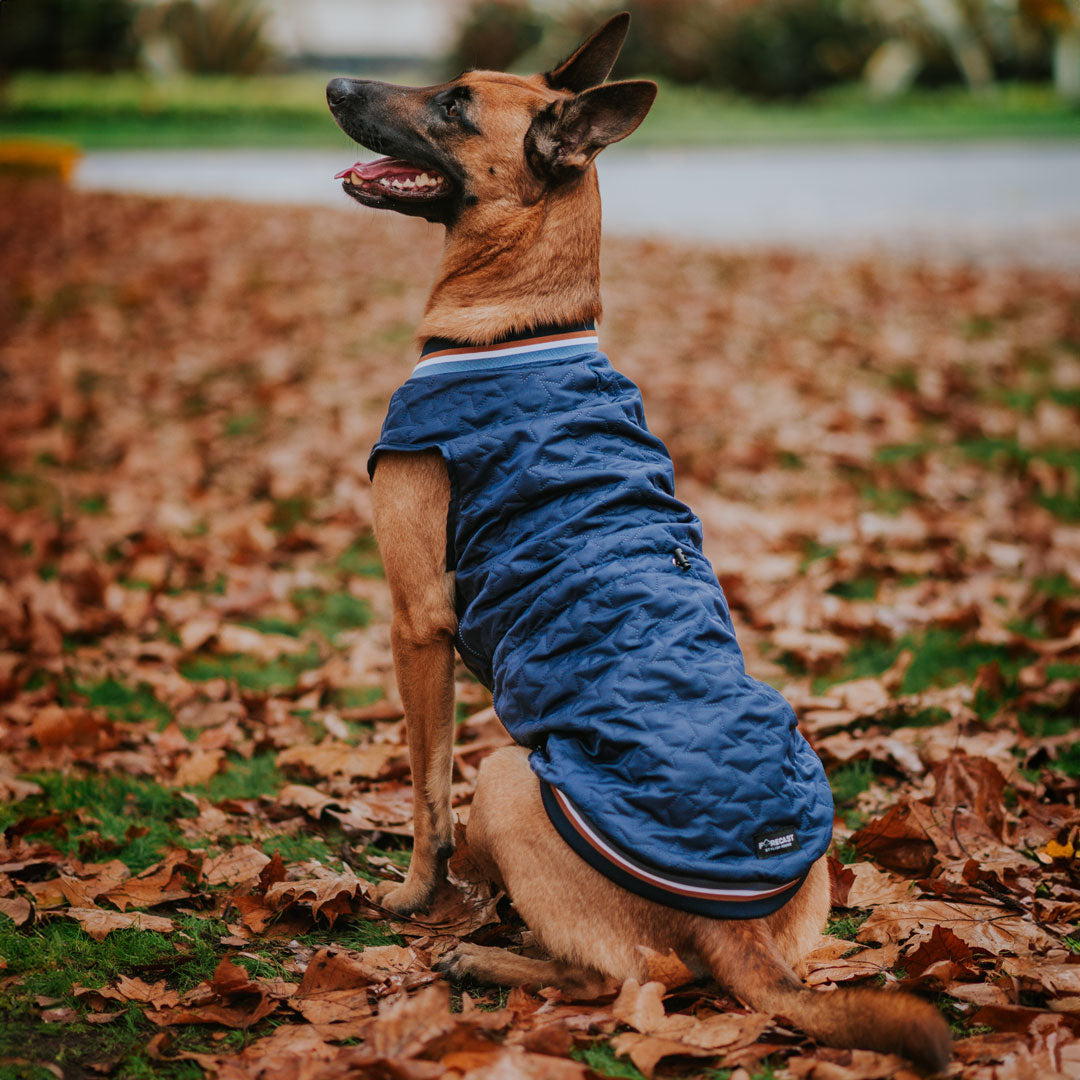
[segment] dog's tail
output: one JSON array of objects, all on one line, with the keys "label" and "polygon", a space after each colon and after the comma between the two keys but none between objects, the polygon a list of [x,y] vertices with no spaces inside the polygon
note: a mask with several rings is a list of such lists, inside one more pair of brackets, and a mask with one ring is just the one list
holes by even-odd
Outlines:
[{"label": "dog's tail", "polygon": [[864,988],[819,992],[808,989],[786,963],[767,928],[757,921],[715,923],[702,931],[695,947],[718,982],[754,1010],[780,1015],[823,1044],[846,1048],[859,1048],[902,1055],[930,1072],[940,1072],[951,1059],[951,1034],[938,1009],[912,995]]}]

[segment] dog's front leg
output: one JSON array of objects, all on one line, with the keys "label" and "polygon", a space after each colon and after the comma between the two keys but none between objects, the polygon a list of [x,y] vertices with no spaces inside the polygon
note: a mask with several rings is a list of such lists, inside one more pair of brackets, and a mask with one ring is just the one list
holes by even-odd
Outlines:
[{"label": "dog's front leg", "polygon": [[396,673],[405,714],[414,792],[414,848],[406,880],[381,895],[383,905],[403,915],[426,909],[442,879],[452,849],[451,786],[454,725],[454,664],[453,637],[456,630],[453,577],[446,570],[446,527],[450,490],[446,468],[438,453],[382,453],[375,472],[373,499],[376,532],[393,602],[391,637]]}]

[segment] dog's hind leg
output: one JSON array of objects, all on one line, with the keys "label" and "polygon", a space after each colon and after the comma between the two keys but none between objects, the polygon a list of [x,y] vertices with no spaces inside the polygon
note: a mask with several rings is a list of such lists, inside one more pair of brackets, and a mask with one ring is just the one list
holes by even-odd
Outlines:
[{"label": "dog's hind leg", "polygon": [[434,969],[454,979],[469,977],[481,982],[500,986],[536,989],[547,986],[557,987],[569,996],[584,1000],[590,1000],[607,992],[615,992],[618,986],[597,972],[552,960],[525,957],[505,949],[462,943],[434,964]]},{"label": "dog's hind leg", "polygon": [[478,978],[485,971],[489,979],[509,971],[529,979],[550,976],[555,985],[564,985],[571,970],[576,978],[606,976],[619,981],[632,976],[643,980],[646,973],[645,959],[635,946],[645,945],[663,952],[678,947],[687,916],[631,894],[610,882],[569,848],[550,823],[542,805],[538,780],[528,764],[528,752],[520,747],[504,747],[483,761],[465,835],[472,855],[491,877],[503,884],[540,945],[553,957],[553,967],[510,969],[504,961],[496,964],[463,956],[463,965]]},{"label": "dog's hind leg", "polygon": [[823,994],[807,989],[791,966],[819,939],[828,909],[828,877],[823,860],[814,865],[798,893],[783,908],[764,919],[716,920],[661,906],[617,887],[575,854],[549,824],[526,750],[515,747],[494,752],[482,765],[467,829],[469,847],[477,861],[501,880],[538,941],[553,957],[551,968],[528,967],[468,954],[446,956],[446,968],[499,982],[504,976],[550,975],[557,986],[561,966],[582,969],[591,977],[646,980],[646,963],[636,946],[644,945],[662,953],[674,950],[693,971],[708,971],[732,993],[753,1008],[783,1015],[823,1043],[901,1053],[931,1069],[941,1069],[949,1058],[949,1030],[934,1007],[907,994],[860,989]]},{"label": "dog's hind leg", "polygon": [[406,880],[381,894],[383,905],[405,915],[428,906],[443,874],[452,848],[451,788],[454,690],[453,636],[456,629],[453,576],[446,571],[446,534],[450,487],[446,467],[438,452],[398,453],[382,452],[374,475],[373,500],[376,533],[393,603],[391,637],[395,668],[406,720],[414,794],[414,848]]}]

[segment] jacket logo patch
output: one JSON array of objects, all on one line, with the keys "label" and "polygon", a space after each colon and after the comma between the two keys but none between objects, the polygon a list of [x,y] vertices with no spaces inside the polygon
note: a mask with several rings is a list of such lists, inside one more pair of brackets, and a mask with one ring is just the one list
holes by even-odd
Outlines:
[{"label": "jacket logo patch", "polygon": [[782,827],[759,830],[753,837],[758,858],[764,858],[782,855],[801,848],[800,844],[793,826]]}]

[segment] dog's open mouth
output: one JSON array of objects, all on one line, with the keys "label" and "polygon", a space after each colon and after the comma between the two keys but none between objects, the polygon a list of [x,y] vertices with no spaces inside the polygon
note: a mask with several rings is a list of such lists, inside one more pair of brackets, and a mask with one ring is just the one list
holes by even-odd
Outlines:
[{"label": "dog's open mouth", "polygon": [[343,189],[359,201],[370,206],[380,206],[392,201],[419,202],[451,194],[451,186],[447,179],[432,168],[418,165],[399,159],[384,157],[368,163],[357,163],[337,174],[335,179],[343,179]]}]

